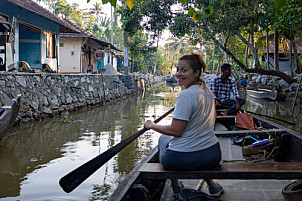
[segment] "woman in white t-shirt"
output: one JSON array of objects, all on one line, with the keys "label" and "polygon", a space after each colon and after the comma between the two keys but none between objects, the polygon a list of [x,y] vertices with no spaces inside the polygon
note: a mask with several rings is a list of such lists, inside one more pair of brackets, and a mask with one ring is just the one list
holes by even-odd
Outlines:
[{"label": "woman in white t-shirt", "polygon": [[[198,170],[217,166],[221,160],[221,152],[219,142],[214,134],[215,114],[215,105],[213,95],[204,82],[200,77],[206,71],[206,65],[200,55],[192,52],[191,54],[182,56],[178,61],[176,74],[178,85],[186,88],[178,96],[171,125],[156,125],[153,121],[149,120],[144,124],[145,128],[154,130],[163,134],[159,139],[158,145],[160,162],[165,169],[174,170]],[[222,186],[212,180],[206,180],[209,187],[210,196],[219,197],[223,190]],[[181,183],[177,180],[172,180],[172,188],[175,194],[179,193],[182,187]]]}]

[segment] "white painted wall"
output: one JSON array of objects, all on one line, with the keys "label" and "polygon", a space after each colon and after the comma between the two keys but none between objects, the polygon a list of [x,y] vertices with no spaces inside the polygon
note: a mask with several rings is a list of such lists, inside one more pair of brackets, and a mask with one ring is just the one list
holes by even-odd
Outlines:
[{"label": "white painted wall", "polygon": [[15,38],[14,47],[15,51],[14,58],[14,64],[16,64],[15,68],[16,67],[17,69],[17,64],[19,60],[19,23],[16,23],[15,32]]},{"label": "white painted wall", "polygon": [[117,71],[117,60],[115,56],[113,59],[113,66]]},{"label": "white painted wall", "polygon": [[104,66],[108,64],[108,51],[105,51],[104,64]]},{"label": "white painted wall", "polygon": [[59,72],[63,73],[68,72],[74,72],[80,73],[82,68],[81,63],[81,38],[60,38],[59,57]]},{"label": "white painted wall", "polygon": [[[104,65],[107,65],[108,63],[108,51],[105,50]],[[117,69],[117,60],[114,56],[113,59],[113,65],[112,63],[113,68]],[[111,59],[113,55],[112,56],[112,52],[109,56],[110,56],[110,60]]]}]

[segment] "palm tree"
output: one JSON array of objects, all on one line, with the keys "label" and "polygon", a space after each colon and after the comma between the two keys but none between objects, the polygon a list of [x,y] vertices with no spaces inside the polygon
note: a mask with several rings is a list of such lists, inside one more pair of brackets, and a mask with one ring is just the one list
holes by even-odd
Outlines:
[{"label": "palm tree", "polygon": [[55,15],[61,16],[60,15],[64,18],[68,18],[68,17],[71,13],[72,9],[70,5],[70,4],[67,3],[66,0],[59,0],[61,1],[57,1],[54,6],[54,11]]},{"label": "palm tree", "polygon": [[89,11],[90,14],[95,14],[95,15],[97,19],[98,21],[100,16],[100,15],[105,13],[100,11],[102,11],[102,7],[101,4],[96,2],[97,3],[93,4],[93,8],[90,8]]},{"label": "palm tree", "polygon": [[169,45],[169,52],[173,52],[173,55],[171,63],[170,72],[172,72],[172,70],[175,58],[178,58],[180,54],[181,55],[182,55],[188,52],[189,49],[193,47],[191,45],[190,47],[189,41],[190,37],[189,36],[185,36],[179,39],[180,38],[177,38],[171,37],[166,40]]}]

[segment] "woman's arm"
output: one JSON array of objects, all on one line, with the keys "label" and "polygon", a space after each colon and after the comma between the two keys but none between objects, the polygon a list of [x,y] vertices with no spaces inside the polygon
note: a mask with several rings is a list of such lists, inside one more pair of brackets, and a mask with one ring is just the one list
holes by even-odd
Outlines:
[{"label": "woman's arm", "polygon": [[176,119],[173,118],[172,121],[171,125],[159,125],[154,123],[153,121],[149,120],[144,124],[144,127],[148,129],[152,129],[165,135],[179,137],[182,133],[187,124],[187,121]]}]

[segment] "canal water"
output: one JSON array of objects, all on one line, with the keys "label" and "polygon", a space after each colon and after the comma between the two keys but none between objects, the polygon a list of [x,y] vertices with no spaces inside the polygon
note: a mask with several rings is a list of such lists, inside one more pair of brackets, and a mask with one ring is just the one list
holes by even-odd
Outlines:
[{"label": "canal water", "polygon": [[[69,200],[107,200],[118,185],[144,156],[157,145],[160,134],[153,131],[147,131],[104,165],[73,191],[66,194],[59,185],[59,179],[74,169],[80,166],[139,130],[147,119],[156,119],[175,105],[177,96],[180,91],[180,87],[168,86],[162,86],[156,90],[149,91],[119,102],[103,106],[98,106],[64,114],[60,116],[29,124],[13,127],[9,132],[9,136],[3,139],[0,143],[0,200]],[[247,98],[246,109],[250,111],[272,116],[297,123],[295,127],[289,126],[283,123],[280,124],[302,133],[301,122],[301,113],[298,106],[294,113],[294,117],[290,117],[291,103],[277,103]],[[172,115],[167,116],[159,124],[170,124]]]},{"label": "canal water", "polygon": [[[9,136],[3,139],[0,143],[0,200],[74,200],[106,200],[110,196],[117,186],[131,171],[140,160],[150,152],[157,144],[159,134],[152,131],[147,131],[103,166],[73,191],[69,194],[64,192],[59,185],[59,179],[74,169],[80,166],[139,130],[147,119],[154,120],[163,114],[174,106],[177,96],[176,88],[168,88],[164,86],[155,91],[147,91],[125,100],[103,106],[98,106],[74,112],[65,113],[61,116],[30,124],[14,127],[9,132]],[[172,114],[159,122],[163,124],[170,124]]]}]

